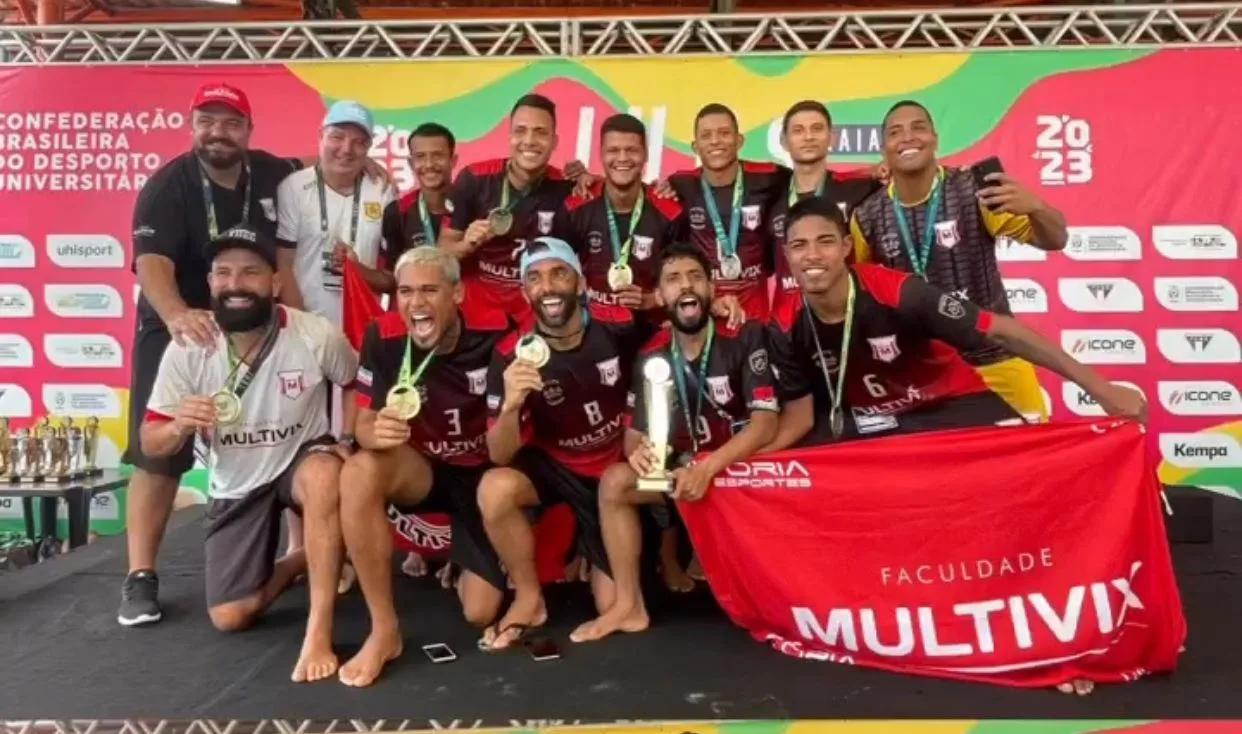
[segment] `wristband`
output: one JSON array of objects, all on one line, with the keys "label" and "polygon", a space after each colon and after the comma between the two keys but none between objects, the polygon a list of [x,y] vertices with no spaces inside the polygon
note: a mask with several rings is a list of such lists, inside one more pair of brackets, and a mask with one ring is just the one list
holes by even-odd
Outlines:
[{"label": "wristband", "polygon": [[338,440],[339,442],[348,446],[353,450],[359,450],[360,446],[354,433],[343,433]]}]

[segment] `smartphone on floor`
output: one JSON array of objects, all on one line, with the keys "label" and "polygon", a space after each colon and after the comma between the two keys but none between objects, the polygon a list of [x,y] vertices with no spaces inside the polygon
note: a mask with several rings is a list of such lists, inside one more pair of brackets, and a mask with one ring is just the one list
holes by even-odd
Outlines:
[{"label": "smartphone on floor", "polygon": [[534,661],[545,661],[559,659],[561,656],[559,648],[556,642],[548,638],[534,638],[527,643],[527,650]]},{"label": "smartphone on floor", "polygon": [[422,646],[422,650],[433,663],[444,663],[453,661],[457,659],[455,652],[447,645],[443,643],[435,643]]}]

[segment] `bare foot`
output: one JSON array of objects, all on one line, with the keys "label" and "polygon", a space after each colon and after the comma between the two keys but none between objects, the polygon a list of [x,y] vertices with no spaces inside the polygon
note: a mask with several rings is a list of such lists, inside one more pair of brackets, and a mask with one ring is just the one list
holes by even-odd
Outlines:
[{"label": "bare foot", "polygon": [[357,579],[356,569],[348,562],[342,565],[340,577],[338,583],[338,595],[344,595],[353,587]]},{"label": "bare foot", "polygon": [[339,679],[343,684],[353,687],[363,687],[371,685],[379,676],[386,664],[400,656],[403,650],[403,643],[399,632],[378,633],[373,630],[358,653],[339,669]]},{"label": "bare foot", "polygon": [[706,581],[706,577],[697,555],[695,555],[692,559],[686,572],[687,575],[691,578],[698,581]]},{"label": "bare foot", "polygon": [[649,627],[649,618],[644,606],[640,604],[621,610],[619,604],[614,603],[613,607],[596,619],[581,625],[571,634],[570,639],[574,642],[585,642],[599,640],[615,632],[622,632],[633,633],[645,630]]},{"label": "bare foot", "polygon": [[457,576],[454,571],[454,567],[452,563],[446,563],[435,575],[442,588],[447,589],[455,588]]},{"label": "bare foot", "polygon": [[1056,687],[1058,691],[1065,694],[1075,694],[1081,696],[1086,696],[1093,692],[1095,685],[1093,681],[1082,679],[1076,679],[1070,682],[1060,684]]},{"label": "bare foot", "polygon": [[695,587],[695,580],[684,570],[676,563],[666,563],[661,566],[661,571],[664,583],[669,590],[678,593],[687,593],[693,591]]},{"label": "bare foot", "polygon": [[312,682],[324,679],[336,673],[338,666],[338,660],[333,650],[330,637],[313,632],[308,628],[299,658],[292,674],[292,681],[297,682]]},{"label": "bare foot", "polygon": [[501,620],[495,624],[486,628],[479,647],[487,651],[498,651],[509,647],[529,629],[541,626],[547,622],[547,612],[543,597],[539,594],[527,599],[520,597],[515,600]]},{"label": "bare foot", "polygon": [[420,578],[426,575],[428,571],[428,566],[426,560],[419,554],[415,552],[409,552],[401,567],[402,572],[406,575],[415,578]]}]

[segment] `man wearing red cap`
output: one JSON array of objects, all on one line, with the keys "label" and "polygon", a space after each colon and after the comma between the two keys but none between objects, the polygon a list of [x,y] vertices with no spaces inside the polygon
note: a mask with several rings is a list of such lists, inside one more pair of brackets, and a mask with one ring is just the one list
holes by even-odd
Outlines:
[{"label": "man wearing red cap", "polygon": [[157,622],[161,617],[154,561],[182,474],[194,465],[194,442],[188,442],[174,455],[158,458],[145,456],[140,446],[139,431],[160,360],[168,343],[212,345],[218,330],[209,307],[207,244],[220,233],[238,224],[248,224],[274,239],[277,219],[276,189],[283,178],[300,166],[300,162],[248,148],[254,125],[249,101],[243,91],[224,83],[202,85],[192,101],[191,125],[192,149],[166,163],[140,191],[133,218],[134,270],[141,289],[134,344],[129,416],[129,445],[122,460],[136,467],[129,484],[126,521],[130,572],[123,585],[118,621],[127,626]]}]

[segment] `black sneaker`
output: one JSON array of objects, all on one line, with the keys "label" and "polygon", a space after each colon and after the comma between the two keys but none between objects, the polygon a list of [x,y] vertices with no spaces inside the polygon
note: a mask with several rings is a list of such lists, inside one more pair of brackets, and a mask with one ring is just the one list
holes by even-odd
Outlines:
[{"label": "black sneaker", "polygon": [[158,576],[153,570],[140,570],[129,573],[122,586],[122,600],[117,619],[120,624],[128,627],[154,623],[160,621],[162,615],[158,600]]}]

